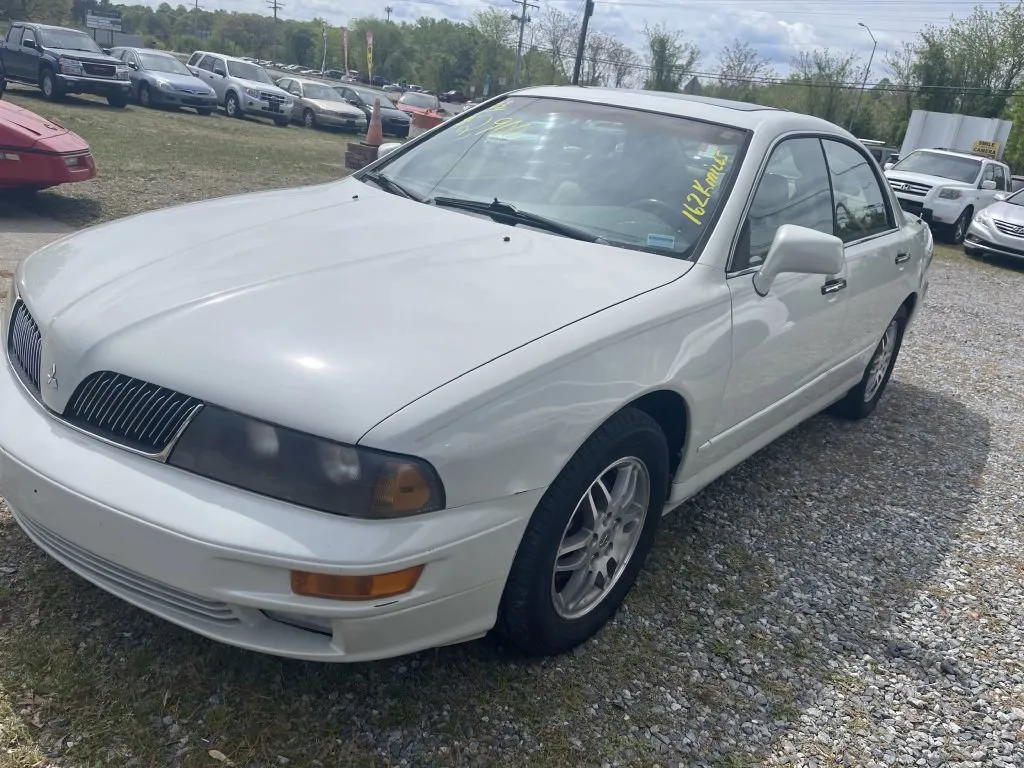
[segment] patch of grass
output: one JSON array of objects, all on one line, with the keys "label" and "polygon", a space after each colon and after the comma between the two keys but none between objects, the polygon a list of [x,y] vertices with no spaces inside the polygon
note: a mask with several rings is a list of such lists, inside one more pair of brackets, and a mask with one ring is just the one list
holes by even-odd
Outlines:
[{"label": "patch of grass", "polygon": [[306,129],[297,125],[282,129],[266,119],[231,119],[218,112],[204,118],[189,110],[151,110],[133,104],[123,110],[110,107],[103,100],[86,96],[71,96],[58,103],[46,102],[35,89],[10,87],[4,99],[59,123],[90,143],[97,165],[98,177],[89,181],[59,186],[37,194],[27,202],[31,211],[58,219],[73,226],[83,226],[171,205],[244,192],[325,182],[347,175],[343,165],[347,142],[361,138],[351,134]]}]

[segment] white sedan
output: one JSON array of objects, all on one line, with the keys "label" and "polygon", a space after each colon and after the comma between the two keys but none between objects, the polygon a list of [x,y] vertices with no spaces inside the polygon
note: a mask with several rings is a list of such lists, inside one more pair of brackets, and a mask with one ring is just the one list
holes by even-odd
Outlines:
[{"label": "white sedan", "polygon": [[595,634],[626,596],[652,545],[661,515],[794,426],[825,408],[854,419],[870,415],[886,387],[904,335],[925,297],[933,244],[927,226],[901,212],[875,161],[851,134],[823,120],[756,106],[673,94],[546,87],[499,96],[387,154],[351,178],[324,185],[230,197],[143,214],[71,235],[29,256],[15,276],[4,322],[6,364],[0,374],[0,487],[19,526],[47,553],[94,584],[150,612],[216,640],[267,653],[324,661],[373,660],[480,637],[495,627],[526,652],[561,653]]}]

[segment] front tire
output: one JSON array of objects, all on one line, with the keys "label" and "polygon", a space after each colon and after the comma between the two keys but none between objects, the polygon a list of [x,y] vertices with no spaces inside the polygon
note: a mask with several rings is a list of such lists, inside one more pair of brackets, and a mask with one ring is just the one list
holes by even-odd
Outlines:
[{"label": "front tire", "polygon": [[963,243],[965,237],[973,215],[973,208],[967,207],[950,228],[950,239],[952,244],[959,245]]},{"label": "front tire", "polygon": [[237,95],[230,91],[225,98],[225,111],[228,117],[235,118],[241,118],[243,115]]},{"label": "front tire", "polygon": [[198,115],[203,116],[208,116],[212,114],[212,109],[208,108],[197,108],[196,111]]},{"label": "front tire", "polygon": [[843,399],[837,402],[830,410],[836,415],[853,420],[864,419],[875,410],[892,374],[901,346],[908,315],[905,307],[901,307],[887,327],[867,367],[860,383],[850,390]]},{"label": "front tire", "polygon": [[53,70],[46,66],[42,71],[40,75],[39,87],[44,97],[50,101],[59,101],[63,96]]},{"label": "front tire", "polygon": [[139,85],[138,96],[140,105],[146,108],[150,108],[153,106],[151,92],[148,84],[144,83]]},{"label": "front tire", "polygon": [[665,502],[669,471],[668,449],[665,435],[656,421],[641,410],[626,408],[615,415],[586,441],[544,494],[521,540],[506,584],[499,611],[497,629],[503,637],[526,653],[553,654],[565,652],[590,638],[608,621],[632,587],[652,545]]},{"label": "front tire", "polygon": [[307,108],[303,113],[303,123],[304,127],[312,129],[317,127],[316,117],[313,111]]}]

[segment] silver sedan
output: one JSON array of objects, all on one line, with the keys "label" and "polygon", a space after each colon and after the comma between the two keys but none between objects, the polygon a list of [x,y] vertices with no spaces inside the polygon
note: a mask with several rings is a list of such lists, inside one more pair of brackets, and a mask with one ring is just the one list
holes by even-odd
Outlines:
[{"label": "silver sedan", "polygon": [[989,255],[1000,255],[1024,260],[1024,190],[1020,190],[1006,198],[987,206],[975,215],[968,229],[963,245],[965,253],[972,256]]},{"label": "silver sedan", "polygon": [[283,78],[277,81],[277,85],[295,97],[291,120],[300,122],[308,128],[323,127],[339,128],[357,132],[366,131],[368,121],[362,110],[348,103],[331,87],[318,81],[298,78]]}]

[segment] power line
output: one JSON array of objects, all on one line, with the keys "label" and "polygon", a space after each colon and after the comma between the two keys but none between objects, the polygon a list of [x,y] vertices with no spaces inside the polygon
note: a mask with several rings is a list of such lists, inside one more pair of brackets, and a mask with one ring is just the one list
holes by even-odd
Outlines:
[{"label": "power line", "polygon": [[512,13],[512,19],[519,22],[519,33],[513,77],[514,87],[518,87],[520,78],[520,73],[525,26],[530,20],[527,13],[527,8],[539,9],[538,5],[529,3],[528,0],[516,0],[517,3],[521,5],[521,13],[517,16]]}]

